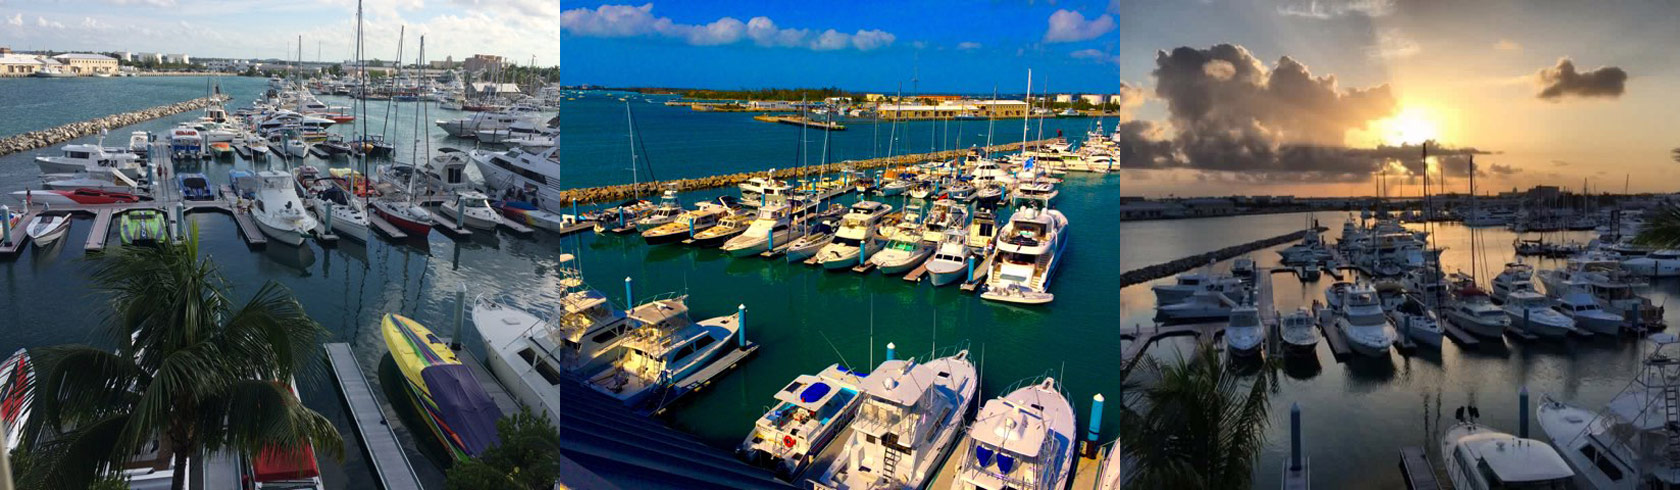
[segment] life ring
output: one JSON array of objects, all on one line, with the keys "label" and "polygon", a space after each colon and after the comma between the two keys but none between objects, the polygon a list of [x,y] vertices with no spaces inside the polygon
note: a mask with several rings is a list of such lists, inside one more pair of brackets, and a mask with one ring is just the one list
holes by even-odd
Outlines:
[{"label": "life ring", "polygon": [[790,436],[784,436],[783,443],[786,447],[791,448],[795,446],[796,440]]}]

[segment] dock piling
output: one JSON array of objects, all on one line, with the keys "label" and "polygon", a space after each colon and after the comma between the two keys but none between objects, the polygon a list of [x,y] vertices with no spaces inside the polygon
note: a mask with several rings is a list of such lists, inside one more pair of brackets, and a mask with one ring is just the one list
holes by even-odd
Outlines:
[{"label": "dock piling", "polygon": [[1100,432],[1101,420],[1105,399],[1101,392],[1092,396],[1092,405],[1090,415],[1090,419],[1084,445],[1085,447],[1084,454],[1088,457],[1095,457],[1099,449],[1099,445],[1098,439]]},{"label": "dock piling", "polygon": [[747,343],[745,339],[746,329],[744,320],[745,316],[745,308],[744,304],[739,304],[738,307],[737,317],[738,329],[737,333],[738,347],[745,348]]},{"label": "dock piling", "polygon": [[1519,438],[1528,438],[1529,430],[1529,408],[1530,397],[1526,385],[1523,385],[1519,391]]},{"label": "dock piling", "polygon": [[461,346],[459,339],[460,339],[463,331],[464,313],[466,306],[464,300],[466,289],[465,282],[459,285],[455,294],[455,301],[457,308],[454,317],[454,331],[451,336],[451,341],[449,345],[452,350],[460,350]]},{"label": "dock piling", "polygon": [[629,314],[634,309],[634,305],[632,293],[632,278],[627,276],[624,281],[626,296],[625,294],[626,308],[626,313]]},{"label": "dock piling", "polygon": [[886,356],[885,360],[890,361],[895,359],[896,349],[895,343],[889,342],[886,347]]},{"label": "dock piling", "polygon": [[11,214],[9,206],[5,205],[0,205],[0,243],[11,244],[11,238],[10,218]]},{"label": "dock piling", "polygon": [[1289,469],[1292,471],[1299,471],[1302,465],[1301,416],[1301,411],[1298,403],[1294,403],[1291,408],[1290,415],[1290,461]]},{"label": "dock piling", "polygon": [[329,204],[325,213],[324,212],[323,227],[324,225],[325,234],[331,235],[333,231],[333,215],[332,210],[335,205],[333,204]]}]

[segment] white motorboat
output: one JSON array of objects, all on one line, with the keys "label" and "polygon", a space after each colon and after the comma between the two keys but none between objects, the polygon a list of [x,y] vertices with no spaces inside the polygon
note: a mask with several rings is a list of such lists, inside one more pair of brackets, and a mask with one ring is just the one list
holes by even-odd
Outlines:
[{"label": "white motorboat", "polygon": [[1654,348],[1646,353],[1641,372],[1599,412],[1573,406],[1543,394],[1535,419],[1574,471],[1577,488],[1629,490],[1680,487],[1680,463],[1671,457],[1677,447],[1674,436],[1680,429],[1667,422],[1669,416],[1680,409],[1679,402],[1664,395],[1680,388],[1676,370],[1680,365],[1662,351],[1664,347],[1679,341],[1673,334],[1661,333],[1648,337]]},{"label": "white motorboat", "polygon": [[286,155],[292,158],[306,158],[309,154],[310,145],[300,138],[295,137],[291,137],[284,140],[283,144],[284,150]]},{"label": "white motorboat", "polygon": [[366,210],[361,201],[329,179],[317,179],[309,186],[309,203],[316,214],[317,220],[323,222],[323,228],[335,235],[347,237],[365,244],[369,237],[370,223]]},{"label": "white motorboat", "polygon": [[437,120],[434,124],[451,136],[458,138],[475,138],[485,131],[489,131],[493,134],[497,131],[505,131],[516,123],[523,121],[531,121],[535,117],[541,117],[525,111],[510,111],[497,112],[476,112],[467,117],[448,120]]},{"label": "white motorboat", "polygon": [[1312,353],[1320,340],[1321,335],[1315,325],[1312,313],[1303,308],[1297,308],[1296,310],[1281,317],[1280,322],[1280,330],[1282,339],[1290,351],[1301,353]]},{"label": "white motorboat", "polygon": [[912,182],[904,179],[893,179],[883,183],[877,188],[877,192],[883,196],[892,196],[902,194],[911,187]]},{"label": "white motorboat", "polygon": [[1224,331],[1224,340],[1231,354],[1238,356],[1255,356],[1260,354],[1265,337],[1265,332],[1259,317],[1258,310],[1253,304],[1243,304],[1231,309],[1228,323]]},{"label": "white motorboat", "polygon": [[1573,320],[1579,330],[1591,333],[1610,335],[1620,334],[1624,320],[1622,316],[1608,311],[1602,308],[1591,294],[1585,291],[1574,291],[1565,294],[1560,297],[1554,309]]},{"label": "white motorboat", "polygon": [[884,274],[893,275],[905,273],[919,265],[931,255],[934,246],[923,241],[919,225],[902,221],[879,251],[871,255],[866,259],[868,263],[873,264]]},{"label": "white motorboat", "polygon": [[779,478],[790,482],[809,465],[815,458],[851,421],[861,402],[862,376],[834,363],[815,375],[801,375],[773,396],[777,404],[755,422],[753,430],[736,449],[736,456],[756,466],[771,468]]},{"label": "white motorboat", "polygon": [[297,185],[290,172],[271,170],[257,171],[258,188],[255,193],[255,200],[250,211],[260,230],[274,240],[293,246],[301,245],[307,237],[313,234],[319,222],[309,215],[297,192]]},{"label": "white motorboat", "polygon": [[1201,291],[1233,292],[1244,287],[1242,282],[1233,276],[1226,274],[1215,274],[1210,267],[1202,271],[1196,272],[1187,272],[1176,276],[1174,282],[1152,285],[1151,290],[1155,293],[1157,307],[1178,303]]},{"label": "white motorboat", "polygon": [[544,211],[552,213],[565,213],[570,211],[562,209],[560,177],[560,166],[558,148],[552,148],[536,153],[527,152],[519,147],[505,152],[474,150],[468,152],[468,156],[483,178],[484,184],[494,194],[510,189],[522,190],[535,197],[528,199]]},{"label": "white motorboat", "polygon": [[970,220],[964,240],[972,255],[986,255],[995,247],[995,238],[999,229],[997,225],[995,211],[979,206]]},{"label": "white motorboat", "polygon": [[1233,309],[1247,300],[1247,290],[1241,290],[1236,294],[1228,294],[1224,292],[1208,290],[1198,292],[1177,303],[1156,307],[1157,319],[1169,322],[1208,321],[1223,320],[1228,319]]},{"label": "white motorboat", "polygon": [[[1396,337],[1394,330],[1381,306],[1376,290],[1368,284],[1355,284],[1340,289],[1340,299],[1332,302],[1337,308],[1332,316],[1334,327],[1340,330],[1354,351],[1367,356],[1376,357],[1386,357]],[[1332,293],[1338,292],[1333,288]]]},{"label": "white motorboat", "polygon": [[1518,290],[1510,293],[1507,297],[1503,308],[1511,323],[1515,328],[1548,338],[1560,338],[1568,334],[1577,332],[1575,322],[1567,316],[1552,309],[1552,300],[1544,295],[1530,290]]},{"label": "white motorboat", "polygon": [[654,245],[677,242],[691,238],[694,235],[714,226],[724,217],[730,214],[730,208],[719,204],[702,202],[698,204],[696,209],[686,211],[671,222],[640,232],[647,244]]},{"label": "white motorboat", "polygon": [[807,222],[801,225],[808,228],[801,237],[793,241],[784,251],[787,260],[791,262],[808,260],[816,256],[825,247],[834,241],[836,237],[836,218],[826,218],[815,221],[815,223]]},{"label": "white motorboat", "polygon": [[483,230],[494,230],[504,225],[505,219],[499,211],[490,205],[488,198],[484,194],[474,191],[463,191],[455,194],[454,198],[444,203],[440,208],[442,214],[456,220],[466,227]]},{"label": "white motorboat", "polygon": [[643,215],[635,221],[636,229],[641,232],[672,222],[685,212],[685,210],[679,200],[675,188],[664,190],[659,203],[654,209]]},{"label": "white motorboat", "polygon": [[143,155],[147,153],[151,146],[151,135],[146,131],[133,131],[130,136],[128,150],[131,153],[138,155]]},{"label": "white motorboat", "polygon": [[1008,223],[998,235],[996,243],[996,254],[987,277],[987,287],[981,298],[988,300],[1030,304],[1044,304],[1053,300],[1054,295],[1048,292],[1051,278],[1061,261],[1062,250],[1066,243],[1068,220],[1058,210],[1028,207],[1015,212]]},{"label": "white motorboat", "polygon": [[[670,385],[706,367],[722,352],[731,349],[740,328],[738,315],[720,316],[696,322],[690,320],[684,302],[687,296],[677,296],[674,304],[634,309],[629,316],[647,326],[630,331],[621,345],[622,349],[611,362],[583,374],[590,387],[632,406],[639,405],[647,398],[661,392]],[[660,319],[652,320],[638,318],[638,313],[656,314]],[[676,306],[683,308],[679,313],[673,311]]]},{"label": "white motorboat", "polygon": [[60,156],[36,156],[34,160],[43,174],[62,174],[82,172],[93,173],[103,170],[112,170],[120,172],[130,179],[142,179],[146,174],[146,165],[138,155],[133,153],[118,153],[109,151],[98,144],[73,144],[62,147]]},{"label": "white motorboat", "polygon": [[969,277],[971,268],[975,266],[969,249],[963,241],[964,235],[954,231],[947,234],[946,239],[940,242],[932,255],[925,264],[927,274],[934,286],[941,286],[961,280],[965,280]]},{"label": "white motorboat", "polygon": [[881,247],[884,239],[878,229],[884,228],[891,229],[882,223],[884,217],[893,209],[891,205],[866,200],[853,204],[841,219],[839,227],[830,243],[822,247],[812,258],[829,270],[848,268],[862,264]]},{"label": "white motorboat", "polygon": [[143,183],[129,178],[125,173],[109,168],[97,168],[71,174],[51,174],[43,175],[43,185],[49,189],[60,190],[93,189],[107,191],[143,194],[150,189],[149,183]]},{"label": "white motorboat", "polygon": [[1490,338],[1501,338],[1511,322],[1500,307],[1492,303],[1490,296],[1475,285],[1473,279],[1466,276],[1459,276],[1454,282],[1444,313],[1447,320],[1475,335]]},{"label": "white motorboat", "polygon": [[1061,490],[1069,487],[1076,443],[1076,417],[1071,404],[1054,379],[1046,377],[1035,383],[1010,390],[1005,396],[988,401],[982,407],[963,442],[953,456],[958,466],[951,488],[963,490]]},{"label": "white motorboat", "polygon": [[1400,303],[1386,313],[1400,335],[1403,335],[1420,344],[1435,347],[1441,347],[1444,330],[1429,301],[1415,294],[1406,294]]},{"label": "white motorboat", "polygon": [[[1461,417],[1461,422],[1448,428],[1441,437],[1441,455],[1454,488],[1467,489],[1515,488],[1534,489],[1558,489],[1569,488],[1574,475],[1568,464],[1553,447],[1539,440],[1520,438],[1477,423],[1474,417]],[[1473,414],[1476,408],[1469,407]]]},{"label": "white motorboat", "polygon": [[27,234],[37,247],[47,247],[63,236],[70,229],[70,216],[55,214],[50,215],[42,214],[34,217],[25,227]]},{"label": "white motorboat", "polygon": [[756,219],[752,221],[744,232],[727,240],[720,248],[734,257],[739,257],[759,254],[778,246],[787,244],[802,236],[802,231],[793,221],[789,207],[785,204],[774,204],[760,208]]},{"label": "white motorboat", "polygon": [[918,363],[915,359],[884,361],[863,380],[865,400],[851,426],[853,432],[831,465],[820,471],[814,468],[811,480],[822,488],[837,490],[914,489],[926,486],[938,466],[954,446],[978,387],[978,374],[965,349],[955,355]]},{"label": "white motorboat", "polygon": [[1512,292],[1521,291],[1534,291],[1532,280],[1534,275],[1532,267],[1522,262],[1507,263],[1502,272],[1496,276],[1492,282],[1492,299],[1503,303]]},{"label": "white motorboat", "polygon": [[1666,249],[1653,251],[1643,256],[1627,259],[1621,262],[1622,268],[1629,273],[1637,276],[1661,278],[1680,276],[1680,250]]}]

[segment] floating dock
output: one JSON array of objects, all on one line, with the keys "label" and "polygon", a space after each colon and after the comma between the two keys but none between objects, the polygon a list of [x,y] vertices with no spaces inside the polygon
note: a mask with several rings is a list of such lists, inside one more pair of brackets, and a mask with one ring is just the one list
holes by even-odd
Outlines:
[{"label": "floating dock", "polygon": [[1221,333],[1227,323],[1221,322],[1210,322],[1173,325],[1155,325],[1151,327],[1145,327],[1140,325],[1129,331],[1122,328],[1121,338],[1130,341],[1122,350],[1122,362],[1131,360],[1142,354],[1149,344],[1160,339],[1175,336],[1190,335],[1202,339],[1209,339]]},{"label": "floating dock", "polygon": [[755,354],[761,344],[750,342],[723,354],[703,368],[687,376],[672,383],[662,396],[660,401],[649,409],[649,413],[653,415],[661,414],[685,395],[701,390],[726,373],[736,367],[743,361]]},{"label": "floating dock", "polygon": [[110,208],[96,210],[94,223],[88,235],[84,250],[87,253],[94,253],[103,251],[106,245],[109,233],[109,228],[115,214],[115,210]]},{"label": "floating dock", "polygon": [[435,227],[444,232],[457,238],[470,236],[474,233],[472,231],[441,212],[434,210],[429,211],[435,223]]},{"label": "floating dock", "polygon": [[829,130],[845,130],[846,126],[837,122],[819,121],[801,116],[777,116],[765,114],[753,117],[752,119],[763,122],[769,122]]},{"label": "floating dock", "polygon": [[1424,449],[1417,446],[1407,446],[1400,449],[1401,458],[1399,463],[1405,478],[1407,488],[1411,490],[1438,490],[1442,488],[1436,476],[1435,470],[1430,462]]},{"label": "floating dock", "polygon": [[9,257],[15,255],[19,252],[26,246],[29,239],[27,232],[27,228],[30,222],[37,216],[41,214],[40,211],[32,209],[23,214],[18,221],[18,225],[10,230],[10,236],[6,237],[0,237],[0,256]]},{"label": "floating dock", "polygon": [[373,389],[357,362],[349,343],[329,343],[324,346],[331,368],[340,388],[340,392],[350,409],[350,415],[378,480],[384,490],[422,490],[423,488],[375,395]]},{"label": "floating dock", "polygon": [[367,216],[370,224],[381,233],[390,238],[396,240],[401,240],[405,239],[409,236],[400,229],[385,220],[376,214],[370,213]]},{"label": "floating dock", "polygon": [[1325,340],[1329,343],[1333,355],[1337,361],[1345,361],[1352,353],[1341,331],[1332,324],[1327,325],[1323,320],[1325,314],[1321,312],[1328,311],[1327,307],[1313,313],[1319,320],[1315,322],[1322,332]]},{"label": "floating dock", "polygon": [[1477,338],[1472,334],[1459,328],[1449,319],[1444,319],[1440,322],[1443,329],[1452,339],[1462,347],[1475,348],[1479,346],[1481,340]]}]

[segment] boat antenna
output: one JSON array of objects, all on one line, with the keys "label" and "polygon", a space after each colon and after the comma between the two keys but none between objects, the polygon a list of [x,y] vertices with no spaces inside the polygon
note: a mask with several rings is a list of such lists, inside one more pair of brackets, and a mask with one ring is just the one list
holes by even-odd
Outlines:
[{"label": "boat antenna", "polygon": [[[358,76],[361,80],[358,89],[363,91],[362,96],[352,104],[356,112],[355,116],[361,124],[361,132],[364,146],[359,156],[361,170],[364,179],[371,178],[367,157],[370,149],[365,145],[369,142],[365,92],[367,84],[363,46],[363,11],[362,0],[358,0],[357,7],[357,21],[355,45],[355,56],[357,63]],[[372,192],[364,192],[364,210],[371,202]],[[354,182],[350,187],[354,193]]]},{"label": "boat antenna", "polygon": [[1022,143],[1020,149],[1024,154],[1027,150],[1027,140],[1029,132],[1032,109],[1032,92],[1031,88],[1032,82],[1032,71],[1030,67],[1028,70],[1028,81],[1025,101],[1027,106],[1024,114],[1023,121]]},{"label": "boat antenna", "polygon": [[627,119],[627,125],[629,132],[629,139],[628,144],[630,152],[631,163],[633,178],[633,182],[631,190],[631,199],[633,200],[640,197],[639,190],[639,179],[637,157],[635,143],[635,130],[634,121],[628,101],[625,101],[625,107]]},{"label": "boat antenna", "polygon": [[827,336],[825,332],[819,330],[819,333],[828,345],[836,354],[840,359],[843,365],[847,366],[849,368],[853,365],[846,360],[840,351]]},{"label": "boat antenna", "polygon": [[865,367],[871,369],[874,367],[873,357],[874,355],[874,328],[875,296],[871,292],[870,297],[869,328],[869,365]]}]

